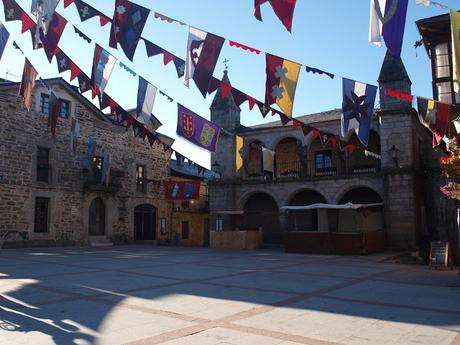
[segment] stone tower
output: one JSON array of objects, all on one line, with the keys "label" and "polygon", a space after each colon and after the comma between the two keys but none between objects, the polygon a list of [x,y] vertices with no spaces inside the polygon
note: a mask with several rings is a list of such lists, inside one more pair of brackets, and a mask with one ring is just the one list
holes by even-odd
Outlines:
[{"label": "stone tower", "polygon": [[380,110],[378,114],[380,118],[380,133],[382,160],[382,169],[385,187],[384,203],[385,213],[385,226],[387,233],[387,244],[390,249],[416,249],[419,243],[420,211],[420,197],[416,194],[419,184],[417,176],[416,155],[419,153],[414,150],[414,145],[418,143],[418,137],[415,128],[419,127],[411,102],[393,97],[386,94],[387,89],[409,94],[411,93],[411,82],[401,59],[395,58],[387,51],[378,80],[380,88]]},{"label": "stone tower", "polygon": [[[231,92],[223,98],[222,95],[222,90],[220,87],[217,91],[210,108],[211,112],[211,121],[219,126],[227,132],[234,134],[240,129],[240,116],[241,110],[236,104]],[[223,133],[219,139],[218,146],[216,152],[211,154],[211,168],[216,162],[220,167],[220,171],[222,179],[228,180],[233,178],[235,175],[235,161],[236,139],[234,135],[230,135]],[[228,76],[228,72],[224,70],[224,75],[222,81],[231,86]]]}]

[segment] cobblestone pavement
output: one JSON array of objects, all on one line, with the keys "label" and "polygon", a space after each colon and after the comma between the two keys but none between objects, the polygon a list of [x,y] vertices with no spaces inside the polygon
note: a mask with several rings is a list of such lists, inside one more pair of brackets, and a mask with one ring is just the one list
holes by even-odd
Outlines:
[{"label": "cobblestone pavement", "polygon": [[307,344],[317,345],[336,344],[399,344],[460,345],[460,276],[454,271],[433,271],[425,267],[382,263],[382,256],[354,257],[285,254],[279,251],[217,251],[199,248],[123,246],[98,249],[87,248],[0,250],[0,345],[82,344],[147,344],[237,345],[246,344],[282,345]]}]

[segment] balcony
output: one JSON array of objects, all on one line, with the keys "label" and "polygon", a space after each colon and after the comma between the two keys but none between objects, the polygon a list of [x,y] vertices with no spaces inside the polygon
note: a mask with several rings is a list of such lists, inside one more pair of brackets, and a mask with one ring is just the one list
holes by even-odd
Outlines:
[{"label": "balcony", "polygon": [[[279,180],[317,179],[335,177],[348,177],[357,175],[374,174],[380,172],[380,166],[378,161],[374,165],[368,164],[364,164],[356,165],[346,160],[337,159],[332,161],[332,166],[317,168],[314,160],[308,160],[307,165],[302,165],[299,161],[287,162],[283,162],[279,164],[275,164],[275,174],[272,179]],[[267,173],[263,173],[262,168],[259,170],[252,169],[250,172],[244,171],[241,174],[241,178],[246,181],[260,181],[269,179]]]},{"label": "balcony", "polygon": [[84,187],[83,187],[85,191],[98,192],[104,192],[108,193],[113,194],[117,193],[122,187],[121,182],[121,178],[125,175],[124,171],[113,169],[110,170],[110,177],[109,184],[101,183],[101,174],[99,170],[93,171],[90,173],[85,169],[83,170],[84,180]]}]

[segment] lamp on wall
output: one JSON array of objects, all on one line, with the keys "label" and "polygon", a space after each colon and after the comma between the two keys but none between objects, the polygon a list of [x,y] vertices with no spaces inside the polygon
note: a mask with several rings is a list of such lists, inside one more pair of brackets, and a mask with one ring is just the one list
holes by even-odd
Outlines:
[{"label": "lamp on wall", "polygon": [[214,181],[219,182],[221,179],[222,166],[216,161],[215,161],[212,166],[212,170],[215,174],[214,178]]},{"label": "lamp on wall", "polygon": [[392,158],[395,165],[397,168],[399,165],[398,158],[398,154],[399,150],[395,145],[391,145],[393,146],[389,149],[390,157]]}]

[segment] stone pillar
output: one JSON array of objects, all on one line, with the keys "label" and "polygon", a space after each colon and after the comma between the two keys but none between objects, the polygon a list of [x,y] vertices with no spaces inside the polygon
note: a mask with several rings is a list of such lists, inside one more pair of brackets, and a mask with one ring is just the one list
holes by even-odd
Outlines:
[{"label": "stone pillar", "polygon": [[418,213],[418,202],[415,191],[416,187],[416,177],[414,167],[414,127],[416,119],[410,102],[398,99],[386,94],[387,89],[410,94],[411,90],[411,82],[400,58],[393,58],[387,51],[382,67],[379,78],[381,108],[378,114],[380,118],[380,132],[382,163],[382,169],[384,176],[384,207],[387,247],[393,249],[413,250],[417,248],[417,231],[420,223]]}]

